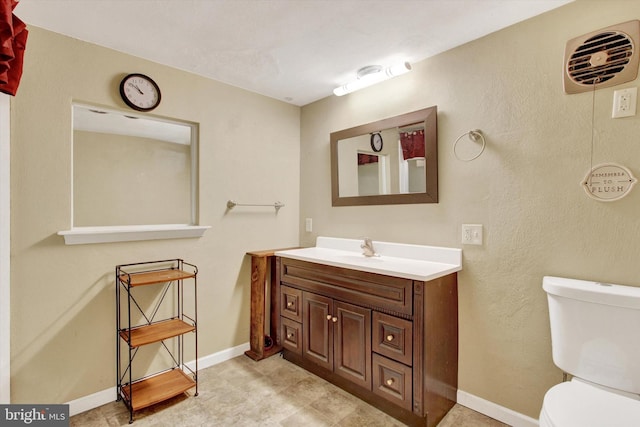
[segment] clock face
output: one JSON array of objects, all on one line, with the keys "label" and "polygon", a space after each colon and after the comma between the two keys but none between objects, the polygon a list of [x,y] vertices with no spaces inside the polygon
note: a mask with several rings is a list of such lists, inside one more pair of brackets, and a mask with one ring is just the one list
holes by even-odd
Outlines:
[{"label": "clock face", "polygon": [[158,106],[161,99],[161,95],[159,87],[150,77],[137,73],[128,75],[121,81],[120,88],[120,93],[122,98],[127,105],[132,108],[139,111],[148,111],[152,110]]},{"label": "clock face", "polygon": [[380,133],[373,133],[370,140],[371,146],[374,152],[379,152],[382,150],[383,146],[383,141],[382,137]]}]

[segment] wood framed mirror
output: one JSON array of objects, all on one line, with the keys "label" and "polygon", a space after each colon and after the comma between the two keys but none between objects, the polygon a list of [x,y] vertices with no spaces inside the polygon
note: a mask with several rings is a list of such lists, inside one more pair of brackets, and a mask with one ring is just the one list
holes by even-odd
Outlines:
[{"label": "wood framed mirror", "polygon": [[420,110],[335,132],[330,134],[332,195],[332,206],[346,206],[425,203],[438,203],[437,119],[437,106]]}]

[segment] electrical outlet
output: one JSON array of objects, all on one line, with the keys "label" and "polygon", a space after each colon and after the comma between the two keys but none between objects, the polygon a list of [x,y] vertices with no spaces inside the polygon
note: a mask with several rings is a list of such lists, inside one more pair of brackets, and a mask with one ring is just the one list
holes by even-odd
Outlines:
[{"label": "electrical outlet", "polygon": [[632,88],[622,89],[614,91],[613,100],[612,118],[620,118],[633,116],[636,114],[637,86]]},{"label": "electrical outlet", "polygon": [[305,221],[305,231],[308,232],[312,232],[313,227],[312,226],[312,218],[306,218]]},{"label": "electrical outlet", "polygon": [[483,226],[480,224],[462,224],[462,244],[473,245],[483,245]]}]

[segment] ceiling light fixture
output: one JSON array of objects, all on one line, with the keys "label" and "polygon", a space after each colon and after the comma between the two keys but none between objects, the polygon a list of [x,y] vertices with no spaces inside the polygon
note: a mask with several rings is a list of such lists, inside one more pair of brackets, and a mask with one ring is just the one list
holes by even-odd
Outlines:
[{"label": "ceiling light fixture", "polygon": [[357,72],[357,79],[337,88],[333,91],[336,96],[341,96],[361,89],[383,81],[406,73],[411,70],[411,65],[407,62],[403,62],[384,68],[379,65],[372,65],[361,68]]}]

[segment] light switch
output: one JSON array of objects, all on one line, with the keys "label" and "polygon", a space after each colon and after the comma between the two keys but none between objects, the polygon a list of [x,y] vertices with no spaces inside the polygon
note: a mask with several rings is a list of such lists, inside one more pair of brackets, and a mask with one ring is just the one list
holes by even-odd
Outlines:
[{"label": "light switch", "polygon": [[483,226],[480,224],[462,224],[462,244],[473,245],[483,245]]}]

